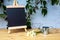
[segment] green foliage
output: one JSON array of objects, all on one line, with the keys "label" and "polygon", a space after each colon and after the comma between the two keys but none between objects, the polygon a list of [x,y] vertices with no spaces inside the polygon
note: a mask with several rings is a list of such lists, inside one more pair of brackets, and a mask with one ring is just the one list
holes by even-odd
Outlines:
[{"label": "green foliage", "polygon": [[52,5],[57,4],[55,5],[59,4],[59,0],[51,0],[51,3]]},{"label": "green foliage", "polygon": [[5,7],[4,3],[0,2],[0,8],[4,9],[3,10],[3,13],[5,14],[0,14],[0,17],[6,18],[4,17],[7,15],[6,10],[6,5]]},{"label": "green foliage", "polygon": [[28,21],[26,24],[27,25],[27,29],[31,28],[31,22]]},{"label": "green foliage", "polygon": [[47,2],[45,1],[43,1],[43,5],[46,6]]},{"label": "green foliage", "polygon": [[0,14],[0,17],[5,18],[7,16],[4,14]]},{"label": "green foliage", "polygon": [[41,5],[43,2],[43,0],[40,0]]},{"label": "green foliage", "polygon": [[47,15],[47,9],[46,8],[42,8],[42,14],[43,16]]},{"label": "green foliage", "polygon": [[[34,13],[32,12],[36,13],[36,10],[39,9],[38,6],[38,4],[42,5],[40,6],[42,15],[45,16],[46,16],[48,12],[47,8],[46,4],[47,6],[47,1],[45,0],[27,0],[26,3],[27,1],[26,8],[25,6],[28,16],[27,15],[27,20],[29,20],[29,21],[26,21],[29,23],[27,23],[30,27],[30,24],[31,26],[30,19],[31,21],[30,16]],[[54,5],[56,4],[57,6],[59,4],[59,0],[50,0],[51,4]],[[33,5],[34,5],[34,6],[33,7]]]},{"label": "green foliage", "polygon": [[6,6],[4,5],[2,6],[4,10],[6,10]]}]

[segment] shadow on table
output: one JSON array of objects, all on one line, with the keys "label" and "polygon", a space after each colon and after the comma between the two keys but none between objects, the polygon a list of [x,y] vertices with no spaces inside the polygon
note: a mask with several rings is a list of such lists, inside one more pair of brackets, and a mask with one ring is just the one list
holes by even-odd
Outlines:
[{"label": "shadow on table", "polygon": [[25,30],[23,29],[15,29],[10,31],[12,32],[10,33],[14,33],[25,32]]},{"label": "shadow on table", "polygon": [[49,34],[51,34],[60,33],[60,29],[53,28],[55,29],[49,29]]}]

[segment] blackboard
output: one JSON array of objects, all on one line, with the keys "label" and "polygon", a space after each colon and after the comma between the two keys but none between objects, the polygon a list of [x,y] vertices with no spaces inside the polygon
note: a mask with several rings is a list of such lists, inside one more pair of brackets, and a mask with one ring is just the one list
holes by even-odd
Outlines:
[{"label": "blackboard", "polygon": [[8,23],[8,27],[17,26],[26,25],[26,14],[24,8],[7,8],[7,17]]}]

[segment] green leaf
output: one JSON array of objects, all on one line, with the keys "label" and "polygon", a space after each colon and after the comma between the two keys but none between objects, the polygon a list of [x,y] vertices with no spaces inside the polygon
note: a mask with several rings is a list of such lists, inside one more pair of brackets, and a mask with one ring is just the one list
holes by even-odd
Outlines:
[{"label": "green leaf", "polygon": [[56,6],[59,2],[59,0],[51,0],[51,4],[53,5],[56,4]]},{"label": "green leaf", "polygon": [[30,0],[25,1],[28,2],[30,2]]},{"label": "green leaf", "polygon": [[43,1],[44,0],[40,0],[41,5]]},{"label": "green leaf", "polygon": [[27,9],[29,9],[29,4],[28,4],[24,7]]},{"label": "green leaf", "polygon": [[29,12],[31,15],[33,11],[31,10],[33,9],[29,9]]},{"label": "green leaf", "polygon": [[27,22],[27,24],[26,22],[27,26],[31,26],[31,22]]},{"label": "green leaf", "polygon": [[30,21],[30,14],[29,12],[28,15],[27,19],[29,19],[28,21]]},{"label": "green leaf", "polygon": [[6,10],[6,6],[3,5],[3,9]]},{"label": "green leaf", "polygon": [[5,15],[8,15],[6,14],[8,13],[4,12]]},{"label": "green leaf", "polygon": [[43,1],[43,2],[44,7],[47,3],[46,1]]},{"label": "green leaf", "polygon": [[55,3],[55,1],[53,0],[51,0],[51,4],[54,5]]},{"label": "green leaf", "polygon": [[1,6],[1,1],[0,3],[0,8]]},{"label": "green leaf", "polygon": [[33,12],[36,13],[35,7],[34,9],[33,7]]},{"label": "green leaf", "polygon": [[29,9],[33,8],[32,7],[32,6],[28,4],[25,6],[26,10]]},{"label": "green leaf", "polygon": [[29,5],[30,10],[32,8],[34,7],[31,5]]},{"label": "green leaf", "polygon": [[43,6],[40,6],[40,8],[43,8]]},{"label": "green leaf", "polygon": [[38,0],[35,0],[35,4],[38,5],[40,2],[40,0],[36,1]]},{"label": "green leaf", "polygon": [[31,3],[30,0],[25,1],[29,4]]},{"label": "green leaf", "polygon": [[42,14],[44,17],[47,13],[47,9],[42,8]]},{"label": "green leaf", "polygon": [[5,18],[7,16],[4,14],[0,14],[0,17]]},{"label": "green leaf", "polygon": [[27,24],[26,22],[27,28],[31,28],[31,22],[27,22]]},{"label": "green leaf", "polygon": [[59,0],[57,0],[56,5],[60,4],[59,3]]},{"label": "green leaf", "polygon": [[37,5],[36,4],[35,9],[39,9]]}]

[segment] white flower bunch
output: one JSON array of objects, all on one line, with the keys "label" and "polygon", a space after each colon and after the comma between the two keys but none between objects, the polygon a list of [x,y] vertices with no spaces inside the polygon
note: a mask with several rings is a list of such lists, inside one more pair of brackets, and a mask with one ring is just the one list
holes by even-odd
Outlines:
[{"label": "white flower bunch", "polygon": [[33,30],[28,32],[27,31],[27,36],[31,36],[32,37],[36,36],[36,32]]}]

